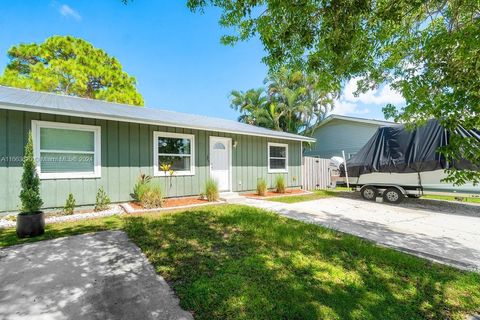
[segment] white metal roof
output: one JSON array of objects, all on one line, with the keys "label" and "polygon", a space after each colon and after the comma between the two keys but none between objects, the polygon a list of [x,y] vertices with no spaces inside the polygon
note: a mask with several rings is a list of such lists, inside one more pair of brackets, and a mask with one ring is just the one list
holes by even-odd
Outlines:
[{"label": "white metal roof", "polygon": [[57,94],[0,86],[0,108],[6,109],[73,116],[100,119],[159,125],[195,129],[250,135],[301,141],[316,141],[312,138],[264,128],[224,119],[197,115],[129,105]]},{"label": "white metal roof", "polygon": [[396,125],[397,123],[389,121],[384,120],[370,119],[356,117],[346,116],[334,114],[330,115],[322,121],[318,127],[320,127],[330,122],[335,119],[340,120],[355,122],[367,124],[371,124],[379,126],[387,126]]}]

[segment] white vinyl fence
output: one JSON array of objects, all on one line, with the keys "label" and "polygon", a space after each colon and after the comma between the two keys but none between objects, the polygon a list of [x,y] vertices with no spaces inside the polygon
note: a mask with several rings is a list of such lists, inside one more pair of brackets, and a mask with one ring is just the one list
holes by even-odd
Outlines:
[{"label": "white vinyl fence", "polygon": [[303,177],[303,188],[307,190],[325,189],[331,186],[332,182],[331,176],[332,174],[330,166],[330,159],[325,159],[305,156],[303,159],[302,171]]}]

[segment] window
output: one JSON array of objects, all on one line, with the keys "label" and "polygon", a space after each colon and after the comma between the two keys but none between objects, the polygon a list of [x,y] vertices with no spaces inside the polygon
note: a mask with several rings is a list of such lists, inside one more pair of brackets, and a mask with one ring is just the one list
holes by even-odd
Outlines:
[{"label": "window", "polygon": [[214,144],[213,149],[216,150],[224,150],[226,149],[224,144],[220,142],[218,142]]},{"label": "window", "polygon": [[32,121],[32,130],[34,145],[34,150],[37,166],[37,170],[41,179],[82,178],[97,178],[101,177],[100,138],[101,128],[97,126],[93,126],[63,123],[39,121]]},{"label": "window", "polygon": [[268,173],[288,173],[288,144],[272,143],[268,143]]},{"label": "window", "polygon": [[162,132],[154,132],[154,176],[164,176],[165,172],[161,170],[161,166],[165,164],[170,165],[172,170],[174,170],[175,175],[194,175],[194,135]]}]

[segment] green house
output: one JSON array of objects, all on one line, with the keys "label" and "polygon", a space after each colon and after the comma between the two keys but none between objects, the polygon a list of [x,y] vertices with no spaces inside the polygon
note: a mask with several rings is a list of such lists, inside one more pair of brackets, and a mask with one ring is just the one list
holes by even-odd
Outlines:
[{"label": "green house", "polygon": [[[0,86],[0,212],[18,210],[23,151],[30,129],[33,135],[37,170],[41,180],[41,191],[45,208],[61,207],[70,192],[74,194],[78,205],[92,205],[98,188],[103,187],[113,202],[129,201],[135,182],[140,174],[147,174],[160,181],[165,193],[170,197],[197,195],[203,192],[205,181],[210,177],[216,180],[221,192],[241,192],[255,190],[258,178],[265,178],[272,188],[277,175],[284,175],[289,187],[300,187],[302,183],[302,141],[315,141],[306,137],[257,127],[228,120],[81,98],[5,87]],[[173,176],[161,170],[161,164],[170,164],[174,171]]]},{"label": "green house", "polygon": [[342,157],[342,151],[346,152],[344,156],[348,159],[354,156],[369,140],[372,137],[379,127],[392,125],[396,123],[387,121],[338,115],[330,115],[318,126],[313,135],[316,140],[316,143],[311,144],[309,148],[305,148],[304,155],[329,159],[335,156]]}]

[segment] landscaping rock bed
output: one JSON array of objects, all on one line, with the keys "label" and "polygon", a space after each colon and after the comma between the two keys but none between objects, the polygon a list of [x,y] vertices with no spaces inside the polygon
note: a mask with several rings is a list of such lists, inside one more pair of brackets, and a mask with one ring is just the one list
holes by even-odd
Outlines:
[{"label": "landscaping rock bed", "polygon": [[[159,208],[145,209],[140,204],[133,202],[111,205],[108,210],[100,211],[94,211],[85,209],[76,211],[76,213],[69,215],[62,214],[62,211],[53,211],[46,213],[45,223],[49,224],[53,223],[82,220],[96,218],[111,216],[123,213],[138,213],[169,210],[178,208],[179,209],[222,203],[218,201],[212,202],[194,197],[186,197],[184,198],[176,198],[166,199],[163,207]],[[0,229],[10,228],[14,228],[16,224],[16,215],[8,215],[0,218]]]},{"label": "landscaping rock bed", "polygon": [[82,213],[70,215],[60,216],[53,216],[46,219],[46,223],[51,223],[71,221],[81,220],[84,219],[102,217],[109,216],[123,213],[124,212],[120,205],[112,205],[109,209],[102,211],[94,212],[96,211],[86,213]]},{"label": "landscaping rock bed", "polygon": [[[84,210],[80,211],[82,213],[75,213],[72,215],[58,215],[53,212],[51,214],[47,214],[45,221],[46,224],[53,223],[73,221],[109,216],[119,214],[124,212],[120,205],[113,205],[107,210],[97,212],[93,211],[88,211]],[[1,218],[0,221],[0,228],[10,228],[16,226],[16,220],[9,218],[12,215]]]},{"label": "landscaping rock bed", "polygon": [[4,219],[6,218],[2,218],[1,220],[0,218],[0,229],[6,228],[15,227],[16,223],[15,221]]},{"label": "landscaping rock bed", "polygon": [[[91,209],[86,209],[78,210],[72,215],[66,215],[61,211],[54,211],[46,212],[46,217],[45,222],[47,224],[96,218],[114,215],[124,213],[139,213],[159,211],[164,211],[174,209],[179,209],[222,203],[221,201],[212,202],[196,197],[183,197],[181,198],[175,198],[165,199],[164,204],[161,208],[143,208],[140,204],[133,202],[111,205],[108,210],[100,211],[96,212]],[[13,214],[0,217],[0,229],[7,228],[11,228],[16,226],[16,215]]]}]

